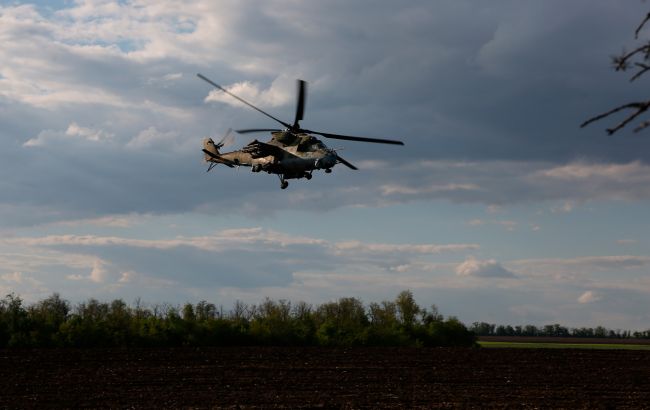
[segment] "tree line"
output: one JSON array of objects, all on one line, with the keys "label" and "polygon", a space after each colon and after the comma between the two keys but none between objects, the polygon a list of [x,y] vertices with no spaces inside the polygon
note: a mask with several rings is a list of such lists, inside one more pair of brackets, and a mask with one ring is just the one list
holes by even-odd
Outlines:
[{"label": "tree line", "polygon": [[417,305],[410,291],[402,291],[395,300],[365,305],[358,298],[345,298],[315,306],[308,303],[266,299],[258,305],[248,305],[238,300],[228,312],[205,300],[195,304],[187,303],[181,306],[161,305],[146,307],[137,302],[129,307],[121,298],[106,303],[91,299],[73,306],[56,293],[45,299],[27,306],[18,295],[10,294],[0,301],[0,347],[166,347],[189,346],[462,346],[474,346],[476,335],[455,317],[444,318],[434,305],[428,310]]},{"label": "tree line", "polygon": [[506,325],[497,325],[484,322],[475,322],[469,328],[472,332],[478,336],[523,336],[546,337],[562,337],[595,338],[630,339],[650,339],[650,330],[641,331],[619,330],[621,329],[612,330],[601,326],[593,327],[568,328],[559,324],[551,324],[540,327],[533,325],[516,326]]}]

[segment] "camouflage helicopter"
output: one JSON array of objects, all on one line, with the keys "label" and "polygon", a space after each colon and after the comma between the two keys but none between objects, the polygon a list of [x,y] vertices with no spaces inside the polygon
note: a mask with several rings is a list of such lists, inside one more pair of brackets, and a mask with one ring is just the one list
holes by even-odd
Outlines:
[{"label": "camouflage helicopter", "polygon": [[294,123],[290,124],[280,120],[230,92],[201,74],[197,74],[198,77],[220,90],[284,126],[284,129],[247,129],[235,130],[241,134],[263,132],[271,132],[272,138],[269,142],[252,141],[240,150],[221,153],[220,149],[226,144],[227,135],[220,142],[215,144],[211,137],[204,139],[203,146],[204,160],[209,163],[208,172],[220,163],[231,168],[241,166],[251,167],[252,172],[265,172],[278,175],[282,189],[286,189],[288,185],[288,179],[312,178],[313,171],[323,169],[328,174],[336,164],[341,163],[353,170],[358,170],[355,166],[341,157],[335,150],[329,148],[318,139],[310,134],[315,134],[332,139],[400,145],[404,145],[402,141],[351,136],[320,132],[301,128],[299,123],[303,118],[306,96],[306,82],[302,80],[297,80],[298,92],[296,113]]}]

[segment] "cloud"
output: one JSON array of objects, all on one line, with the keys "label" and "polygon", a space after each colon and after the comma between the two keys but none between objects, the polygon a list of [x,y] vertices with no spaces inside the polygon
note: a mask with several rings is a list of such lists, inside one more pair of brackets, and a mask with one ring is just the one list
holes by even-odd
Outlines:
[{"label": "cloud", "polygon": [[106,263],[100,260],[96,260],[94,264],[93,268],[89,276],[89,279],[94,282],[101,283],[105,282],[108,278],[109,272],[106,266]]},{"label": "cloud", "polygon": [[13,272],[1,275],[0,278],[4,281],[8,283],[18,283],[18,284],[23,282],[23,276],[22,272],[16,272]]},{"label": "cloud", "polygon": [[76,138],[85,141],[97,142],[109,140],[113,138],[114,134],[101,130],[83,127],[79,126],[76,122],[71,122],[66,131],[62,133],[50,130],[40,132],[37,137],[30,139],[22,145],[26,147],[32,147],[44,145],[50,142],[61,141],[67,139],[74,139]]},{"label": "cloud", "polygon": [[[540,171],[530,177],[544,187],[552,187],[560,191],[560,184],[570,188],[573,192],[573,198],[580,200],[593,199],[607,199],[630,200],[648,199],[650,195],[650,190],[647,186],[650,182],[650,166],[638,161],[620,164],[592,163],[577,162]],[[565,207],[567,211],[571,210],[572,206],[569,202]],[[570,195],[565,199],[572,199]]]},{"label": "cloud", "polygon": [[61,221],[51,224],[57,226],[73,227],[86,226],[106,227],[123,228],[130,228],[138,224],[138,221],[141,221],[147,217],[146,215],[108,215],[96,218]]},{"label": "cloud", "polygon": [[590,291],[586,291],[578,298],[578,302],[581,304],[588,304],[600,301],[603,297],[597,292],[589,290]]},{"label": "cloud", "polygon": [[393,185],[385,185],[381,187],[383,195],[393,195],[397,194],[402,195],[419,195],[440,192],[467,191],[475,191],[480,189],[476,184],[447,184],[445,185],[436,185],[417,188],[408,187]]},{"label": "cloud", "polygon": [[422,254],[439,254],[445,252],[454,252],[470,250],[475,250],[480,247],[475,244],[450,244],[446,245],[424,244],[402,244],[404,245],[387,244],[362,243],[358,241],[347,241],[334,243],[334,248],[338,254],[347,252],[358,253],[378,253],[382,254],[391,253],[409,254],[407,253]]},{"label": "cloud", "polygon": [[127,148],[137,149],[146,148],[157,148],[161,145],[166,148],[165,145],[167,145],[176,143],[178,136],[175,132],[161,132],[152,126],[142,131],[139,134],[129,141],[126,145]]},{"label": "cloud", "polygon": [[504,267],[494,259],[480,261],[474,258],[470,258],[457,266],[455,271],[458,276],[489,278],[516,278],[515,274]]},{"label": "cloud", "polygon": [[[51,266],[72,267],[79,273],[66,273],[65,277],[72,281],[88,281],[101,285],[114,285],[130,283],[137,277],[163,281],[163,283],[182,281],[193,286],[227,286],[243,288],[287,285],[295,280],[297,273],[331,272],[354,276],[369,274],[389,275],[395,266],[408,266],[408,275],[439,271],[427,258],[478,248],[476,244],[379,244],[356,241],[331,241],[259,228],[239,228],[222,230],[210,235],[159,239],[140,239],[116,236],[76,235],[50,235],[38,237],[15,237],[0,240],[0,248],[8,246],[29,249],[31,253],[49,255],[32,268],[39,273]],[[22,257],[14,260],[19,266]]]},{"label": "cloud", "polygon": [[[247,82],[236,83],[230,86],[224,86],[229,92],[257,106],[268,106],[272,107],[284,105],[292,101],[295,97],[293,92],[288,92],[291,88],[288,83],[282,77],[280,81],[275,81],[268,90],[262,90],[258,85]],[[220,102],[247,109],[245,105],[229,95],[218,89],[212,89],[208,95],[204,100],[206,102]]]},{"label": "cloud", "polygon": [[[500,205],[541,201],[563,201],[560,209],[564,212],[570,212],[577,203],[600,200],[625,200],[630,201],[650,199],[650,167],[638,161],[623,164],[589,163],[579,161],[557,166],[549,163],[526,163],[497,161],[479,162],[424,161],[417,164],[411,164],[400,167],[392,175],[398,175],[402,181],[380,186],[380,193],[384,198],[400,202],[434,199],[445,199],[463,203],[482,203]],[[418,171],[417,185],[413,182]]]},{"label": "cloud", "polygon": [[650,257],[639,255],[605,255],[603,256],[593,256],[558,259],[549,258],[547,259],[534,259],[517,261],[517,263],[522,265],[547,267],[554,266],[558,272],[570,271],[577,272],[585,272],[597,270],[606,270],[635,269],[650,265]]},{"label": "cloud", "polygon": [[498,220],[494,219],[490,220],[485,220],[477,218],[467,221],[467,225],[474,227],[481,226],[488,224],[492,224],[500,226],[509,231],[514,231],[518,223],[512,220]]},{"label": "cloud", "polygon": [[183,72],[177,73],[170,73],[160,76],[156,77],[152,77],[147,80],[147,84],[152,85],[157,85],[165,88],[173,86],[175,83],[183,78]]},{"label": "cloud", "polygon": [[[599,0],[586,15],[579,5],[544,4],[513,7],[509,2],[479,7],[466,0],[443,6],[420,1],[396,8],[388,3],[374,4],[372,14],[364,7],[334,3],[291,5],[292,24],[287,22],[285,3],[272,1],[262,6],[245,3],[234,5],[217,2],[134,6],[128,3],[75,3],[54,12],[34,6],[4,6],[0,21],[0,33],[6,40],[0,56],[6,63],[0,74],[0,96],[8,108],[0,113],[4,151],[0,156],[0,171],[9,176],[2,201],[39,217],[0,215],[4,225],[57,220],[101,218],[107,214],[161,214],[181,212],[226,212],[265,218],[280,210],[330,210],[342,207],[376,207],[408,202],[441,200],[492,206],[548,201],[578,204],[591,200],[647,200],[649,196],[644,140],[625,141],[612,149],[610,140],[579,135],[569,120],[544,122],[530,131],[534,110],[523,110],[519,93],[531,95],[527,105],[547,107],[550,116],[567,108],[548,104],[538,93],[558,95],[557,99],[581,107],[566,95],[566,84],[537,84],[534,91],[520,81],[549,72],[531,64],[529,73],[511,72],[517,64],[504,64],[525,50],[534,49],[574,57],[585,45],[550,40],[595,31],[609,44],[625,38],[600,29],[594,21],[613,15],[633,22],[634,11],[622,12]],[[407,146],[398,148],[337,141],[333,147],[346,147],[345,157],[362,168],[359,174],[336,168],[337,178],[292,182],[293,193],[279,193],[270,177],[241,175],[220,168],[200,179],[200,138],[239,125],[276,126],[235,100],[194,77],[200,71],[263,108],[281,108],[278,118],[292,119],[296,77],[311,80],[304,126],[335,132],[405,139]],[[540,24],[531,15],[553,15],[562,6],[564,17],[551,28]],[[596,56],[580,54],[574,71],[584,77],[583,68]],[[470,12],[472,30],[459,29],[452,21],[466,21]],[[589,72],[589,84],[604,84],[600,75]],[[7,146],[17,138],[27,150]],[[514,117],[529,125],[525,128],[513,127]],[[504,73],[513,78],[512,85],[498,80]],[[206,190],[204,185],[216,183],[220,189]],[[584,91],[594,88],[581,83],[575,86]],[[582,20],[589,22],[588,29],[579,30]],[[44,195],[31,196],[24,186]],[[583,114],[572,109],[573,121]],[[205,104],[206,98],[226,104]],[[403,61],[419,61],[405,67]]]}]

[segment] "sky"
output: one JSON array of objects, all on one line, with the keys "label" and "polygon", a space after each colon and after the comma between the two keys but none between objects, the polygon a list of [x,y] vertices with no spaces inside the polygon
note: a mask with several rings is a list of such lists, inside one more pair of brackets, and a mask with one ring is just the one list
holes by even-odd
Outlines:
[{"label": "sky", "polygon": [[[207,301],[229,308],[237,300],[256,304],[266,297],[317,304],[344,297],[356,297],[367,303],[393,299],[402,290],[410,289],[421,306],[436,305],[441,313],[469,323],[599,325],[614,329],[649,329],[650,321],[650,131],[634,133],[630,127],[610,137],[604,130],[621,118],[606,119],[581,129],[582,121],[622,103],[648,99],[644,78],[630,84],[630,75],[612,70],[611,57],[650,37],[648,29],[635,41],[633,32],[650,8],[643,1],[575,0],[509,0],[317,1],[64,1],[0,3],[0,294],[16,293],[29,304],[57,292],[74,304],[91,298],[153,304]],[[275,128],[273,121],[221,94],[195,76],[199,72],[287,123],[294,119],[297,78],[309,82],[303,127],[326,132],[403,140],[404,147],[334,140],[324,141],[361,170],[338,166],[329,174],[317,172],[312,180],[291,180],[288,190],[281,190],[276,176],[219,166],[207,174],[200,145],[204,137],[222,138],[228,128]],[[261,134],[238,136],[232,150],[242,146]]]}]

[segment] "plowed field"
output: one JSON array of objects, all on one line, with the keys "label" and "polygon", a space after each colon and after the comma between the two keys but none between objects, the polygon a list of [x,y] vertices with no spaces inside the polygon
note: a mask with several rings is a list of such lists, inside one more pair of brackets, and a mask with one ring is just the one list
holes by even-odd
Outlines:
[{"label": "plowed field", "polygon": [[145,408],[236,408],[302,407],[371,408],[509,407],[514,408],[648,408],[650,404],[650,351],[586,350],[422,348],[364,348],[342,349],[312,348],[251,348],[110,349],[0,350],[0,408],[92,407]]}]

